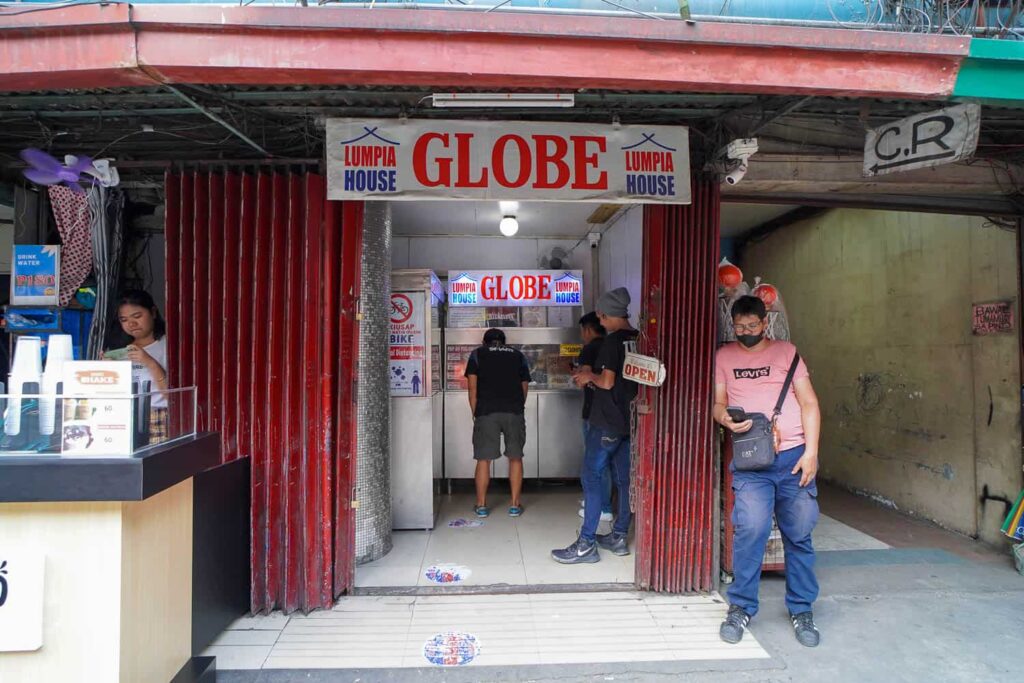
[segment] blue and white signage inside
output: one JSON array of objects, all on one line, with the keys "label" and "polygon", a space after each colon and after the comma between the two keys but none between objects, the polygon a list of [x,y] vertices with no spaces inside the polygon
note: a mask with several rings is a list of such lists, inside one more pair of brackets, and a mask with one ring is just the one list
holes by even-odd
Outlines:
[{"label": "blue and white signage inside", "polygon": [[496,271],[450,271],[448,283],[448,304],[452,307],[464,306],[473,307],[502,306],[582,306],[583,288],[582,271],[520,270],[500,270]]}]

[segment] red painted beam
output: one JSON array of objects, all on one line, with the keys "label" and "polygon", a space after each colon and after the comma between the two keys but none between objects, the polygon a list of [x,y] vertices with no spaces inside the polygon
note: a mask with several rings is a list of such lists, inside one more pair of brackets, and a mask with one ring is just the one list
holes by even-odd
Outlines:
[{"label": "red painted beam", "polygon": [[969,38],[830,29],[572,16],[482,14],[440,10],[371,10],[348,8],[247,8],[147,4],[102,15],[107,8],[93,5],[12,17],[0,26],[0,49],[13,67],[0,77],[0,90],[83,87],[129,84],[159,80],[180,83],[349,85],[561,89],[577,88],[699,92],[776,93],[923,98],[946,97],[952,92],[958,66],[969,49]]},{"label": "red painted beam", "polygon": [[153,85],[153,79],[139,70],[136,55],[136,34],[130,23],[130,7],[124,4],[110,5],[92,4],[0,16],[0,81],[0,90],[11,91],[43,90],[65,88],[90,88]]}]

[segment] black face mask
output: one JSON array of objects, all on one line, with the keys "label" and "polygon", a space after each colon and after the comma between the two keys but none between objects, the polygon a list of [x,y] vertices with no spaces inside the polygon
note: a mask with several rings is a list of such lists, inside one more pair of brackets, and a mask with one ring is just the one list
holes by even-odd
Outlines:
[{"label": "black face mask", "polygon": [[764,333],[756,335],[745,334],[741,335],[737,335],[737,341],[747,348],[751,348],[755,346],[764,339]]}]

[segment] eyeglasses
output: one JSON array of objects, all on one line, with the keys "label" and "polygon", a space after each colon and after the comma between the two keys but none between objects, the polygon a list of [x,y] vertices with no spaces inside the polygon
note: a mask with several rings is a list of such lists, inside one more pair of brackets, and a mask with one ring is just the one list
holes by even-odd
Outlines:
[{"label": "eyeglasses", "polygon": [[760,322],[748,324],[733,324],[733,328],[737,333],[742,332],[749,332],[754,333],[758,332],[764,323],[759,321]]}]

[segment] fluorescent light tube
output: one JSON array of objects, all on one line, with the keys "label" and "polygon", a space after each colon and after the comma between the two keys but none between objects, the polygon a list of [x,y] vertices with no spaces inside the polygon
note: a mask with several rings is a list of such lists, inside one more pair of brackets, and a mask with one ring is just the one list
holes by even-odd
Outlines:
[{"label": "fluorescent light tube", "polygon": [[433,107],[442,108],[569,108],[574,106],[574,94],[558,93],[433,93],[432,98]]}]

